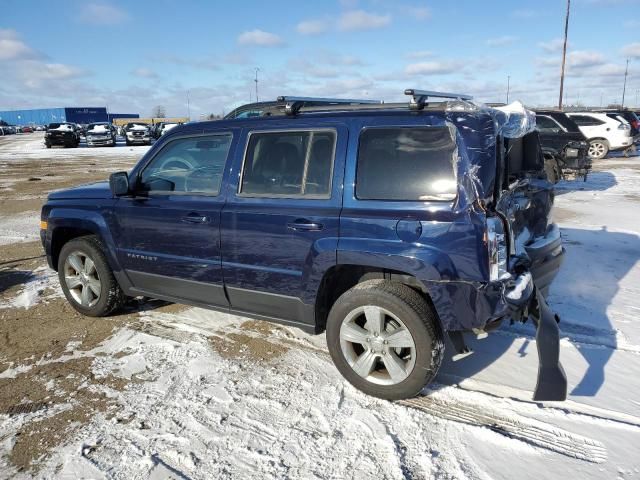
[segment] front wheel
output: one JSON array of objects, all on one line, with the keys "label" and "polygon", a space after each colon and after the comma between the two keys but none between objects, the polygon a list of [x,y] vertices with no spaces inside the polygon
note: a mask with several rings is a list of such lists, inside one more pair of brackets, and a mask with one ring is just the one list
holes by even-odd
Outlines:
[{"label": "front wheel", "polygon": [[329,315],[326,332],[328,348],[334,363],[343,376],[355,387],[367,394],[389,400],[405,399],[416,395],[435,378],[443,359],[444,343],[436,316],[422,296],[408,286],[385,280],[370,280],[357,285],[342,295],[334,304]]},{"label": "front wheel", "polygon": [[95,317],[107,316],[122,305],[125,297],[108,264],[104,253],[102,244],[97,236],[86,236],[74,239],[65,244],[61,250],[58,261],[58,273],[61,286],[66,298],[73,308],[85,315]]},{"label": "front wheel", "polygon": [[590,158],[595,159],[600,159],[604,158],[608,154],[609,148],[608,141],[600,139],[590,140],[589,145],[588,154]]}]

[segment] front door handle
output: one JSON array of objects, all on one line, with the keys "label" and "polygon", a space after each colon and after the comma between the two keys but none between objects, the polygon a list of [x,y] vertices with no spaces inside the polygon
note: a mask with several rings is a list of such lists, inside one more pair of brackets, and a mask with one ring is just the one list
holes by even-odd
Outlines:
[{"label": "front door handle", "polygon": [[321,231],[323,228],[323,224],[314,222],[304,219],[298,219],[293,222],[287,223],[287,228],[291,230],[298,231]]},{"label": "front door handle", "polygon": [[200,214],[196,213],[191,213],[187,215],[182,217],[181,221],[185,223],[197,224],[201,224],[208,223],[210,218],[205,215]]}]

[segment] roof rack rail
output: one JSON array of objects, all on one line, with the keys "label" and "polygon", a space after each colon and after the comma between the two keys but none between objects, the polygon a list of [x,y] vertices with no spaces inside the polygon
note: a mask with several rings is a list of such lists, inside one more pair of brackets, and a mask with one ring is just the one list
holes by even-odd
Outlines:
[{"label": "roof rack rail", "polygon": [[433,91],[413,89],[405,89],[404,94],[412,97],[409,105],[412,110],[421,110],[426,106],[428,97],[435,98],[444,98],[462,100],[468,101],[473,99],[473,96],[465,94],[450,93],[444,92]]},{"label": "roof rack rail", "polygon": [[286,96],[279,96],[276,100],[280,103],[284,103],[284,110],[287,115],[296,115],[302,107],[307,106],[338,105],[382,104],[382,102],[378,100],[364,99],[352,99],[330,98],[308,97]]}]

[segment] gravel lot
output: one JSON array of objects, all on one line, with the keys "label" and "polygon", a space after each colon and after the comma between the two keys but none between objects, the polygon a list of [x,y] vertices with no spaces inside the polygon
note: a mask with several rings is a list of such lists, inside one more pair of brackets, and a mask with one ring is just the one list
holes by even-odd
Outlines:
[{"label": "gravel lot", "polygon": [[109,172],[131,168],[148,147],[44,149],[41,133],[0,138],[0,478],[401,478],[540,478],[540,464],[544,466],[547,479],[571,473],[582,478],[640,478],[640,379],[640,327],[636,322],[640,308],[640,230],[637,212],[640,205],[640,158],[600,160],[587,182],[562,182],[558,185],[555,216],[562,229],[568,256],[548,302],[562,317],[562,358],[570,383],[570,397],[565,403],[541,405],[529,401],[537,367],[534,330],[531,326],[503,327],[486,339],[473,341],[474,354],[458,362],[447,361],[427,396],[409,403],[391,403],[367,397],[345,383],[329,361],[323,336],[309,336],[300,331],[229,315],[155,301],[132,300],[123,312],[106,319],[83,318],[67,305],[57,284],[57,275],[47,268],[38,236],[39,208],[50,190],[107,178]]}]

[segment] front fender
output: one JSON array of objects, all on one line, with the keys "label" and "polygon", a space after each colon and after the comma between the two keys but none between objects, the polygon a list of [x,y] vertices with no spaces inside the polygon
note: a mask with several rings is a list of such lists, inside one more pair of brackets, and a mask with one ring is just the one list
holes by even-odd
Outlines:
[{"label": "front fender", "polygon": [[[105,254],[110,267],[117,274],[121,273],[121,268],[117,258],[114,240],[106,220],[100,211],[96,210],[89,210],[75,207],[57,206],[53,206],[49,211],[47,218],[48,225],[44,243],[45,251],[50,264],[52,263],[53,255],[53,240],[56,234],[61,229],[67,228],[87,231],[97,236],[101,239],[105,249]],[[51,266],[55,268],[56,264]]]}]

